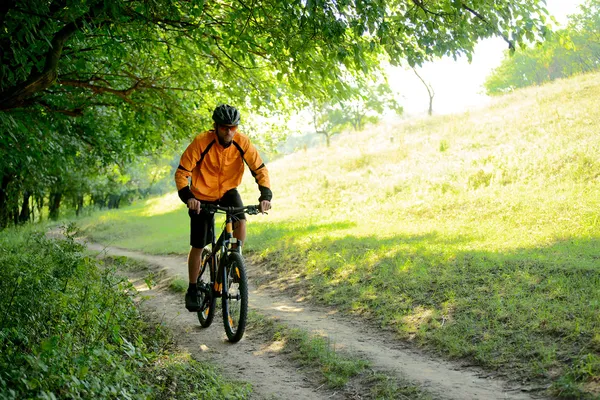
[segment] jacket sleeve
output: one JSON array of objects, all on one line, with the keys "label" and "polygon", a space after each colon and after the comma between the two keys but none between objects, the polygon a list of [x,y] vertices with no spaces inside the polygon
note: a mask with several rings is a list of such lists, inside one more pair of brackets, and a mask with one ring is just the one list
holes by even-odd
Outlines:
[{"label": "jacket sleeve", "polygon": [[196,138],[185,150],[181,157],[179,165],[175,173],[175,181],[180,199],[185,203],[191,198],[194,198],[189,186],[188,178],[192,175],[192,171],[200,157],[199,147]]},{"label": "jacket sleeve", "polygon": [[270,181],[268,171],[257,150],[252,143],[248,141],[248,147],[245,152],[244,158],[258,186],[260,193],[259,202],[265,200],[271,201],[272,197],[272,194],[270,186]]}]

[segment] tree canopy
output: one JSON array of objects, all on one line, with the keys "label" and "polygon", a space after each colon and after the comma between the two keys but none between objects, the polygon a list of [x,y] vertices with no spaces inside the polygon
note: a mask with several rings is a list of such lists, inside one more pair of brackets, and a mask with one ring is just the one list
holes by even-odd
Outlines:
[{"label": "tree canopy", "polygon": [[386,1],[356,0],[245,1],[97,0],[5,0],[0,7],[0,56],[2,60],[0,71],[0,226],[4,226],[28,190],[38,190],[42,197],[60,181],[70,182],[68,176],[98,173],[111,164],[126,162],[140,154],[151,154],[162,146],[190,136],[209,122],[210,110],[219,102],[233,103],[245,113],[269,114],[307,107],[314,98],[328,99],[334,102],[347,99],[352,92],[339,77],[348,74],[367,77],[379,68],[382,57],[394,64],[407,63],[414,66],[439,55],[470,56],[477,40],[498,34],[512,46],[546,35],[546,13],[543,0],[498,1],[494,0],[406,0]]},{"label": "tree canopy", "polygon": [[546,41],[539,45],[525,48],[513,54],[507,54],[500,66],[493,71],[486,81],[485,86],[488,94],[496,94],[508,92],[518,88],[537,85],[557,79],[571,76],[580,73],[589,72],[600,68],[600,0],[587,0],[580,8],[580,13],[570,16],[567,27],[552,33]]}]

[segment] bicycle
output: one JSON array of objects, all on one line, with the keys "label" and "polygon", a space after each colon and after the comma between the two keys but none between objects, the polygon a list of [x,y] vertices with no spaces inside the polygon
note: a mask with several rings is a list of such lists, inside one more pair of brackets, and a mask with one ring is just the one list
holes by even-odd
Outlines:
[{"label": "bicycle", "polygon": [[[197,281],[198,295],[198,300],[201,305],[197,315],[201,326],[205,328],[211,325],[214,318],[217,298],[221,297],[223,321],[228,340],[233,343],[238,342],[242,337],[245,331],[248,308],[248,284],[244,259],[238,249],[241,248],[241,244],[233,235],[233,222],[237,219],[236,214],[243,212],[249,215],[259,214],[260,206],[254,205],[239,207],[223,207],[211,204],[202,204],[200,209],[213,214],[220,213],[227,215],[223,230],[217,240],[215,240],[215,227],[213,222],[211,243],[204,247],[201,254],[200,270]],[[239,242],[239,247],[234,249],[232,245]]]}]

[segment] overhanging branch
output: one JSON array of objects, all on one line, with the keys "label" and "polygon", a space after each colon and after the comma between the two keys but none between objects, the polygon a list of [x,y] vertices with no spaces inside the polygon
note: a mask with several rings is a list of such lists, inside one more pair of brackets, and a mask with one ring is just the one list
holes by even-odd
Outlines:
[{"label": "overhanging branch", "polygon": [[85,88],[91,90],[95,94],[102,94],[107,93],[115,95],[127,102],[133,104],[133,101],[129,97],[134,91],[143,86],[143,79],[139,80],[135,83],[130,88],[121,90],[115,89],[109,87],[97,85],[93,84],[88,81],[62,79],[58,81],[58,84],[67,86]]},{"label": "overhanging branch", "polygon": [[83,116],[83,109],[81,108],[77,108],[70,110],[57,109],[44,102],[40,101],[36,102],[44,107],[47,111],[61,114],[66,115],[72,117],[78,117]]},{"label": "overhanging branch", "polygon": [[427,14],[436,15],[434,16],[440,17],[449,15],[451,14],[446,13],[442,13],[434,12],[425,7],[424,3],[422,1],[418,0],[413,0],[413,3],[417,6]]},{"label": "overhanging branch", "polygon": [[[509,49],[514,50],[515,48],[514,43],[504,34],[498,30],[480,13],[467,5],[463,3],[460,3],[462,8],[470,13],[478,19],[482,21],[486,24],[494,29],[509,45]],[[427,14],[433,15],[437,17],[443,17],[451,14],[439,12],[435,12],[427,8],[424,3],[420,0],[412,0],[414,4],[422,10]]]},{"label": "overhanging branch", "polygon": [[[495,29],[496,29],[485,17],[475,10],[474,10],[468,6],[463,3],[461,3],[461,7],[466,10],[485,23],[489,26],[491,26]],[[506,35],[501,32],[497,30],[497,32],[508,44],[510,50],[515,50],[515,48],[514,44]]]},{"label": "overhanging branch", "polygon": [[51,46],[47,53],[44,68],[41,72],[33,70],[26,81],[0,92],[0,110],[6,110],[20,107],[28,97],[49,87],[54,83],[57,77],[57,66],[66,42],[78,29],[75,21],[67,24],[55,34],[51,42]]}]

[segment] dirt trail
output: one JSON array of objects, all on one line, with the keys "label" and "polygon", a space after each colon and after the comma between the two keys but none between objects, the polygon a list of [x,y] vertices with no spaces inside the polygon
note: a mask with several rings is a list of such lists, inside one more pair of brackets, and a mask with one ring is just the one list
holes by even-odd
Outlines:
[{"label": "dirt trail", "polygon": [[[509,388],[505,382],[490,377],[484,372],[429,357],[385,336],[389,335],[364,325],[361,321],[340,316],[330,309],[322,308],[282,295],[280,290],[268,285],[256,287],[250,282],[250,308],[291,326],[326,335],[337,349],[346,349],[370,361],[375,369],[384,370],[423,387],[437,399],[533,399],[519,388]],[[251,331],[246,333],[242,341],[235,345],[229,344],[226,340],[219,311],[210,329],[201,329],[194,313],[189,313],[183,308],[183,297],[164,290],[153,290],[143,293],[149,297],[143,304],[144,310],[153,314],[174,330],[178,344],[200,359],[208,358],[225,367],[225,373],[231,377],[251,382],[254,388],[255,398],[300,399],[340,399],[349,398],[348,393],[343,394],[330,391],[308,380],[293,367],[277,348],[264,348],[264,339],[255,337]],[[89,243],[87,248],[114,256],[124,256],[145,262],[156,267],[168,276],[185,276],[187,272],[186,257],[157,256]],[[257,272],[249,264],[250,281]],[[350,398],[361,398],[359,393]]]}]

